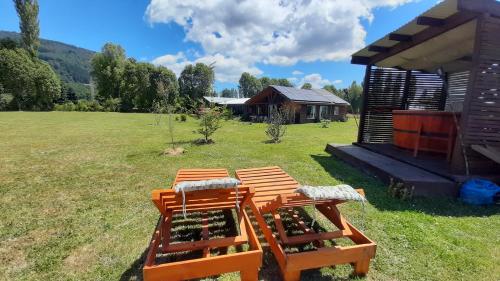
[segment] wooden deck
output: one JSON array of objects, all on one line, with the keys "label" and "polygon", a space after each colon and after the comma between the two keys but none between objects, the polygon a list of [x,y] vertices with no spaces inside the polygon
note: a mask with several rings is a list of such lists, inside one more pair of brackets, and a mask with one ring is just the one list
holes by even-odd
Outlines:
[{"label": "wooden deck", "polygon": [[448,163],[444,154],[426,153],[420,153],[418,157],[414,157],[412,151],[399,148],[391,144],[361,144],[355,143],[355,145],[365,148],[371,151],[405,163],[419,168],[432,173],[449,179],[454,181],[454,177],[451,171]]},{"label": "wooden deck", "polygon": [[328,144],[326,148],[327,152],[353,166],[361,169],[365,172],[378,178],[386,184],[390,183],[391,178],[398,182],[402,182],[409,187],[414,186],[414,195],[427,197],[446,196],[456,197],[458,194],[458,184],[454,181],[447,177],[433,173],[413,165],[395,159],[356,145],[350,145]]}]

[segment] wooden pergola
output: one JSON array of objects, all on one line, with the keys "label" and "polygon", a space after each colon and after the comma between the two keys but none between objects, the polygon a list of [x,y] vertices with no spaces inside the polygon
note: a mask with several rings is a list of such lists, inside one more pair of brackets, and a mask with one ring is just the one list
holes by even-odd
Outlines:
[{"label": "wooden pergola", "polygon": [[393,144],[393,119],[395,110],[420,110],[440,112],[451,112],[455,118],[456,132],[436,132],[437,140],[445,134],[456,134],[449,155],[449,169],[457,175],[474,174],[500,174],[500,166],[498,162],[500,144],[500,2],[493,0],[445,0],[395,31],[355,53],[352,57],[352,63],[366,65],[364,85],[363,101],[357,145]]}]

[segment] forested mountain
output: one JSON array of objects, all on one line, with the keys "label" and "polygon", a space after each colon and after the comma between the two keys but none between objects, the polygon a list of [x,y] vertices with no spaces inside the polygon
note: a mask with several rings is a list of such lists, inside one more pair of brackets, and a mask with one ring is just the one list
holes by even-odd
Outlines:
[{"label": "forested mountain", "polygon": [[[90,80],[90,61],[95,52],[85,49],[51,40],[41,39],[41,45],[39,49],[39,55],[40,59],[47,61],[65,84],[76,92],[78,96],[83,97],[89,94],[88,86],[82,84],[89,84]],[[20,34],[15,32],[0,31],[0,38],[10,37],[18,42],[20,38]]]}]

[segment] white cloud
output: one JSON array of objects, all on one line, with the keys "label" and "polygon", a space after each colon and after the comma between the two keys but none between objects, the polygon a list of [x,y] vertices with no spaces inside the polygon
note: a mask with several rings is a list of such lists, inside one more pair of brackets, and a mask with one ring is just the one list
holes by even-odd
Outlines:
[{"label": "white cloud", "polygon": [[[317,61],[336,61],[348,59],[351,54],[365,45],[366,32],[361,23],[362,19],[373,20],[372,10],[379,7],[396,7],[413,0],[250,0],[234,1],[212,0],[201,1],[197,0],[151,0],[144,17],[152,24],[159,23],[175,23],[183,27],[186,33],[185,40],[195,42],[201,45],[206,58],[217,58],[220,68],[216,73],[217,79],[230,81],[240,74],[242,69],[249,69],[255,72],[260,72],[254,65],[260,63],[276,65],[292,65],[300,61],[306,62]],[[227,73],[230,67],[238,74]]]},{"label": "white cloud", "polygon": [[162,65],[172,70],[178,77],[187,64],[204,63],[208,65],[213,64],[215,68],[216,77],[219,82],[233,82],[238,81],[242,72],[248,72],[254,75],[258,75],[263,74],[261,70],[255,67],[252,67],[236,59],[225,57],[220,54],[211,55],[200,57],[194,60],[190,60],[181,52],[174,55],[168,55],[160,56],[151,62],[158,65]]},{"label": "white cloud", "polygon": [[338,84],[342,83],[342,80],[335,80],[331,81],[322,77],[321,75],[317,73],[313,73],[305,76],[301,78],[295,77],[291,77],[286,79],[295,85],[300,88],[301,87],[306,83],[310,83],[311,84],[313,89],[317,89],[322,88],[326,85],[334,84]]},{"label": "white cloud", "polygon": [[[317,73],[312,73],[314,74],[310,74],[303,77],[298,84],[300,87],[304,84],[306,83],[310,83],[314,89],[319,88],[321,88],[326,85],[332,84],[335,83],[331,81],[322,77],[321,75]],[[340,80],[335,80],[338,81]]]},{"label": "white cloud", "polygon": [[292,75],[295,75],[296,76],[304,74],[304,73],[298,70],[294,70],[292,73]]}]

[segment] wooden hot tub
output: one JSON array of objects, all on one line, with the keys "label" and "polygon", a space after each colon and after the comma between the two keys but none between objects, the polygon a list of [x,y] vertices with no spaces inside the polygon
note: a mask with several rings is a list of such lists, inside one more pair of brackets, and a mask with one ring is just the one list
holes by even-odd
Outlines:
[{"label": "wooden hot tub", "polygon": [[455,140],[456,132],[454,117],[452,112],[413,110],[393,110],[393,144],[398,147],[406,149],[410,149],[414,151],[414,156],[417,156],[418,151],[427,151],[447,154],[449,159],[451,154]]}]

